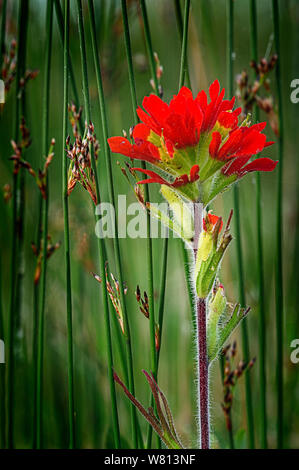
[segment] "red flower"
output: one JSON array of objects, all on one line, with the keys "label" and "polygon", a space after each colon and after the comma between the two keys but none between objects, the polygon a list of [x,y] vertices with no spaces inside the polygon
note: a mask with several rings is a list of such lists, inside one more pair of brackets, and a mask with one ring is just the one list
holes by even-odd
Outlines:
[{"label": "red flower", "polygon": [[[272,171],[277,163],[268,158],[260,158],[246,165],[250,158],[260,152],[273,142],[266,143],[266,137],[262,132],[266,124],[262,123],[250,126],[244,122],[239,125],[239,115],[242,108],[233,109],[235,98],[231,100],[224,100],[224,89],[220,90],[220,83],[216,79],[209,88],[210,103],[204,91],[199,92],[196,98],[193,98],[192,93],[188,88],[182,87],[177,95],[167,104],[154,94],[143,99],[143,110],[138,106],[137,113],[142,122],[133,128],[133,143],[123,137],[110,137],[108,141],[111,151],[125,155],[131,158],[147,161],[168,175],[170,179],[165,179],[157,173],[150,170],[137,169],[150,177],[139,183],[158,183],[177,188],[188,197],[194,200],[199,198],[200,191],[198,185],[207,182],[211,183],[214,177],[220,174],[227,179],[227,186],[250,171]],[[183,188],[192,185],[192,191]],[[221,181],[221,191],[226,185]]]},{"label": "red flower", "polygon": [[184,174],[178,177],[171,183],[170,183],[155,172],[154,171],[138,168],[132,168],[132,170],[139,171],[151,177],[145,180],[139,181],[139,184],[150,183],[157,183],[166,185],[175,188],[186,185],[186,184],[196,182],[199,178],[199,165],[194,165],[190,171],[190,175]]},{"label": "red flower", "polygon": [[219,230],[218,232],[220,232],[222,230],[223,224],[222,218],[215,215],[209,212],[203,220],[203,230],[206,232],[212,232],[219,219],[221,219]]}]

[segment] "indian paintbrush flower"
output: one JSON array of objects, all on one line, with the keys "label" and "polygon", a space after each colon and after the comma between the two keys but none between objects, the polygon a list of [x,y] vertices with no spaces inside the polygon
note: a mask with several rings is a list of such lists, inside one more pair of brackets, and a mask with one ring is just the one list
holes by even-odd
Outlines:
[{"label": "indian paintbrush flower", "polygon": [[224,89],[220,90],[220,83],[216,79],[209,88],[210,102],[203,90],[194,99],[191,91],[186,87],[182,87],[177,95],[167,104],[154,94],[143,99],[143,109],[138,107],[137,112],[141,122],[133,128],[131,141],[124,137],[110,137],[108,141],[111,151],[125,155],[134,160],[142,160],[151,164],[156,170],[133,168],[150,177],[139,182],[140,184],[149,183],[157,183],[172,188],[189,201],[200,202],[205,206],[218,194],[248,173],[254,171],[272,171],[278,163],[268,158],[257,158],[249,163],[249,159],[273,143],[266,141],[266,137],[262,132],[266,123],[251,125],[248,119],[239,122],[240,108],[233,110],[235,99],[224,100]]}]

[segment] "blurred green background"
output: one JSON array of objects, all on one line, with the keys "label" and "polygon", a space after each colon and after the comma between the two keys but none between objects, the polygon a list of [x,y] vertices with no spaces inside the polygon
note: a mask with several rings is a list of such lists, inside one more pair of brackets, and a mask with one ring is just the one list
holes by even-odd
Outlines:
[{"label": "blurred green background", "polygon": [[[113,444],[103,317],[100,288],[89,272],[99,272],[93,210],[87,193],[78,185],[69,199],[70,208],[74,338],[75,344],[75,394],[77,447],[110,448]],[[285,151],[283,215],[284,243],[284,331],[285,446],[299,447],[299,366],[290,362],[290,342],[299,336],[298,243],[298,112],[299,106],[290,102],[290,82],[299,75],[299,2],[295,0],[280,1],[280,21],[282,48],[283,108],[285,116]],[[165,308],[159,377],[159,383],[169,400],[179,434],[187,447],[195,440],[193,348],[191,314],[179,241],[170,239]],[[44,389],[44,447],[68,447],[67,354],[64,264],[63,249],[61,247],[48,262],[45,326]],[[26,175],[25,257],[19,268],[23,274],[21,318],[16,341],[16,391],[14,410],[16,447],[30,447],[32,426],[32,365],[33,281],[36,260],[31,249],[31,241],[36,238],[38,206],[38,191],[31,177]],[[121,135],[122,129],[129,130],[133,122],[120,4],[118,0],[99,0],[95,2],[97,30],[103,69],[104,87],[109,123],[109,135]],[[226,87],[226,12],[224,0],[193,1],[190,20],[188,50],[190,75],[194,95],[217,78]],[[141,239],[122,239],[121,248],[133,345],[136,396],[146,405],[149,400],[149,389],[140,370],[150,368],[149,321],[140,313],[134,293],[138,283],[143,291],[147,287],[146,264],[146,241]],[[256,446],[260,446],[258,356],[258,290],[257,277],[255,177],[249,175],[240,187],[242,238],[247,302],[252,308],[248,318],[251,357],[257,357],[257,362],[251,372],[255,421]],[[274,293],[276,172],[262,175],[263,220],[267,329],[267,383],[269,446],[275,446],[276,405],[274,392],[276,352],[275,347],[275,312]],[[46,1],[30,0],[26,68],[40,69],[40,75],[26,87],[27,124],[32,136],[32,144],[25,156],[35,169],[41,166],[41,129]],[[54,12],[53,47],[51,74],[50,137],[56,138],[55,155],[50,170],[50,212],[49,231],[54,242],[63,239],[63,227],[61,185],[62,162],[63,52]],[[180,57],[180,42],[173,0],[148,0],[147,4],[153,44],[164,70],[161,82],[164,90],[164,98],[167,102],[178,89]],[[141,18],[136,1],[129,1],[129,16],[138,102],[152,91]],[[6,329],[9,303],[12,228],[11,217],[11,202],[7,203],[0,197],[0,230],[3,310]],[[14,89],[8,95],[0,120],[0,187],[12,182],[11,139],[13,135]],[[249,68],[250,57],[249,4],[247,0],[235,0],[235,74]],[[212,391],[212,422],[216,447],[228,447],[228,441],[221,404],[222,396],[219,367],[216,362],[211,375]],[[263,57],[272,38],[273,29],[270,0],[259,0],[258,5],[258,26],[259,56]],[[92,118],[98,138],[102,140],[100,117],[90,39],[88,16],[85,10],[85,20]],[[244,395],[244,378],[237,387],[233,408],[233,422],[236,435],[236,447],[246,447],[246,417]],[[221,277],[230,300],[238,301],[236,247],[233,242],[224,263]],[[83,105],[76,4],[71,0],[71,56],[81,101]],[[123,446],[131,445],[128,400],[117,390]],[[134,202],[134,195],[116,163],[118,158],[112,155],[115,189],[117,194],[126,194],[128,202]],[[17,34],[18,0],[9,0],[7,15],[7,46]],[[156,312],[160,294],[161,258],[162,241],[158,239],[154,241],[154,269]],[[233,206],[232,192],[217,200],[214,211],[226,217]],[[108,196],[104,157],[100,154],[98,162],[102,199],[107,202]],[[112,240],[107,240],[111,272],[115,272]],[[151,201],[161,201],[158,189],[151,185]],[[277,145],[263,152],[276,160]],[[122,376],[119,358],[115,348],[115,370]],[[237,331],[238,359],[242,359],[240,335]],[[276,140],[270,127],[266,126],[268,140]],[[148,428],[140,416],[142,431]],[[274,73],[271,86],[275,90]],[[83,0],[84,10],[88,3]]]}]

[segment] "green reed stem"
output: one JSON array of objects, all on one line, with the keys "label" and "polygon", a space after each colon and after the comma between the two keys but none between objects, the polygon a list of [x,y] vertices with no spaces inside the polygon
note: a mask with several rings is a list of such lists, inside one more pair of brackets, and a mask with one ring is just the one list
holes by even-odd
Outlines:
[{"label": "green reed stem", "polygon": [[[236,243],[238,268],[239,288],[239,296],[240,304],[244,307],[246,302],[245,295],[243,260],[241,237],[241,225],[240,220],[239,197],[238,187],[236,184],[233,191],[234,203],[234,210],[236,233]],[[227,3],[228,8],[227,13],[227,57],[228,79],[229,96],[232,97],[233,93],[234,80],[233,69],[234,35],[234,4],[233,0],[228,0]],[[254,448],[254,430],[253,415],[252,396],[250,378],[247,370],[245,376],[246,402],[248,442],[249,448]],[[245,362],[249,361],[250,354],[247,324],[246,318],[241,324],[242,340],[242,346],[243,358]]]},{"label": "green reed stem", "polygon": [[[185,51],[185,59],[183,59],[183,54],[181,54],[181,69],[182,71],[182,60],[185,60],[185,75],[180,71],[180,75],[181,79],[179,85],[179,90],[184,84],[184,79],[186,79],[187,85],[191,90],[191,84],[188,66],[187,45],[188,23],[190,4],[185,4],[185,24],[184,26],[181,8],[179,0],[174,0],[175,4],[176,14],[180,38],[183,44],[184,35],[186,37],[185,44],[186,42]],[[193,294],[193,290],[191,280],[190,266],[190,262],[187,250],[185,248],[184,242],[180,240],[180,244],[182,252],[185,275],[186,281],[189,300],[192,314],[195,310],[195,306]],[[182,53],[184,51],[182,43]]]},{"label": "green reed stem", "polygon": [[[151,369],[154,376],[156,379],[156,358],[155,335],[155,319],[154,310],[153,291],[154,287],[153,276],[153,262],[152,243],[150,227],[150,215],[147,211],[147,264],[148,284],[148,288],[149,310],[150,314],[149,318],[150,322],[151,365]],[[131,93],[131,99],[135,126],[139,122],[137,112],[137,101],[135,81],[133,66],[132,52],[127,11],[126,0],[122,0],[122,13],[124,28],[125,44],[128,67],[130,89]],[[145,202],[149,201],[149,189],[147,185],[144,185],[144,196]],[[141,161],[141,165],[144,170],[146,167],[145,162]]]},{"label": "green reed stem", "polygon": [[[42,446],[43,388],[43,367],[44,345],[44,319],[45,309],[46,287],[47,254],[48,236],[48,218],[49,196],[49,182],[47,174],[46,176],[45,188],[46,198],[44,201],[40,193],[40,199],[42,206],[42,261],[41,265],[40,294],[40,301],[37,326],[37,341],[36,394],[36,409],[34,413],[36,420],[34,424],[34,436],[33,443],[39,450]],[[53,14],[53,0],[48,0],[47,4],[46,19],[46,35],[45,58],[45,72],[44,83],[43,106],[42,129],[42,163],[48,152],[49,138],[48,134],[49,126],[49,109],[50,87],[51,54],[52,50],[52,36]]]},{"label": "green reed stem", "polygon": [[1,27],[0,32],[0,70],[1,72],[3,61],[3,57],[5,53],[5,46],[6,26],[6,22],[7,4],[7,0],[3,0],[2,5]]},{"label": "green reed stem", "polygon": [[[35,449],[36,447],[36,433],[37,411],[37,361],[38,339],[38,332],[39,310],[39,283],[34,280],[33,293],[33,332],[32,349],[32,353],[33,371],[32,369],[33,383],[32,382],[33,390],[32,389],[33,396],[33,408],[32,431],[32,448]],[[38,205],[38,219],[36,235],[36,246],[39,250],[41,246],[41,236],[42,214],[43,199],[40,194]]]},{"label": "green reed stem", "polygon": [[281,65],[280,33],[279,22],[279,7],[278,0],[272,0],[273,19],[275,48],[278,55],[278,60],[276,66],[276,78],[277,92],[278,112],[279,128],[278,151],[279,162],[277,174],[277,199],[276,228],[277,244],[276,267],[276,337],[277,349],[276,372],[277,413],[277,448],[283,448],[283,420],[284,416],[283,401],[283,348],[284,328],[283,295],[283,265],[282,250],[283,232],[282,209],[283,187],[283,163],[284,151],[283,147],[284,143],[284,127],[282,103]]},{"label": "green reed stem", "polygon": [[[10,304],[8,326],[8,349],[6,397],[7,399],[7,436],[6,441],[8,448],[13,448],[14,442],[14,391],[14,365],[15,360],[14,355],[15,343],[16,317],[18,313],[19,302],[17,302],[17,293],[18,289],[17,276],[17,260],[19,260],[19,250],[18,241],[20,233],[19,217],[21,215],[19,211],[20,207],[18,200],[18,192],[20,188],[20,174],[13,173],[12,204],[12,223],[13,227],[12,238],[12,244],[11,248],[12,252],[11,263]],[[16,73],[15,104],[14,139],[17,143],[19,135],[20,102],[19,97],[19,85],[24,63],[26,44],[26,31],[28,12],[28,2],[20,2],[18,16],[17,60]]]},{"label": "green reed stem", "polygon": [[[55,10],[56,16],[59,32],[61,38],[62,44],[63,46],[64,36],[64,21],[62,8],[60,4],[60,0],[54,0]],[[74,71],[72,63],[71,56],[69,58],[69,72],[70,82],[72,89],[74,97],[74,101],[76,106],[79,107],[79,96],[77,87],[75,77]],[[83,123],[82,118],[80,118],[79,125],[81,134],[85,133],[84,132],[84,127]]]},{"label": "green reed stem", "polygon": [[[184,84],[185,78],[189,87],[190,87],[190,80],[188,67],[187,46],[188,31],[189,19],[190,1],[188,0],[185,3],[184,22],[183,22],[181,10],[179,1],[175,0],[176,11],[180,34],[182,42],[181,60],[180,73],[179,90]],[[183,256],[184,268],[187,285],[188,295],[190,303],[191,311],[194,312],[196,305],[194,301],[193,290],[191,279],[190,266],[190,262],[187,251],[185,248],[184,242],[180,240]]]},{"label": "green reed stem", "polygon": [[190,0],[185,0],[184,21],[182,39],[181,63],[180,68],[179,89],[183,86],[184,82],[184,79],[187,72],[187,50],[188,34],[189,16],[190,4]]},{"label": "green reed stem", "polygon": [[64,11],[64,39],[63,50],[64,74],[63,123],[62,150],[63,190],[64,232],[65,273],[66,277],[66,296],[67,318],[67,331],[68,353],[68,405],[69,427],[69,449],[75,448],[75,415],[74,392],[74,377],[73,354],[73,342],[72,319],[72,302],[71,279],[70,241],[69,232],[69,214],[67,189],[68,179],[68,171],[67,158],[65,152],[65,144],[67,135],[68,121],[68,96],[69,88],[68,84],[69,64],[69,33],[70,9],[69,0],[65,0]]},{"label": "green reed stem", "polygon": [[[154,56],[150,29],[145,1],[141,0],[140,2],[143,20],[147,52],[156,93],[159,96],[159,85],[156,73]],[[156,350],[155,337],[155,327],[154,304],[153,300],[149,303],[150,315],[150,331],[151,353],[151,367],[153,375],[157,379],[159,359],[159,354]],[[163,258],[162,269],[161,287],[160,291],[159,318],[159,322],[163,322],[165,289],[166,281],[167,262],[168,244],[168,237],[164,239],[162,258]],[[148,245],[148,261],[149,283],[151,287],[150,295],[153,297],[153,282],[151,282],[151,277],[153,273],[152,264],[152,244],[150,232],[150,213],[147,214],[148,219],[147,223],[148,227],[147,241]],[[148,428],[147,441],[147,448],[151,448],[152,436],[152,428],[149,424]],[[145,185],[145,200],[149,201],[149,191],[147,185]],[[159,449],[161,445],[160,439],[157,436],[157,443]],[[135,107],[135,123],[139,122],[138,121]],[[154,406],[154,401],[152,396],[151,399],[151,406]],[[146,167],[145,163],[142,161],[142,168]],[[132,62],[131,55],[127,60]],[[134,88],[135,96],[135,102],[136,100],[136,93]],[[134,105],[134,100],[132,99],[133,107]],[[131,68],[133,70],[132,65]]]},{"label": "green reed stem", "polygon": [[[5,434],[6,424],[6,415],[5,404],[6,398],[5,369],[3,365],[0,365],[0,394],[2,398],[0,406],[0,424],[1,428],[0,437],[0,445],[3,450],[6,445],[6,438]],[[1,71],[3,61],[3,57],[5,50],[6,19],[7,4],[7,0],[4,0],[2,7],[1,27],[0,38],[0,69]],[[0,261],[0,340],[4,340],[4,319],[3,315],[2,294],[2,278],[1,274],[2,266]]]},{"label": "green reed stem", "polygon": [[[110,152],[107,140],[108,136],[108,125],[105,102],[102,80],[100,58],[97,44],[96,33],[96,29],[93,0],[88,0],[90,16],[93,52],[97,83],[103,137],[104,145],[103,149],[107,168],[108,188],[110,202],[115,208],[115,199],[114,192],[113,175]],[[121,303],[123,312],[127,359],[129,378],[129,389],[133,396],[135,392],[133,366],[133,359],[132,350],[130,329],[123,287],[123,279],[121,258],[118,234],[118,229],[117,216],[114,221],[116,235],[113,240],[117,275],[121,287],[120,289]],[[133,446],[137,449],[137,416],[135,407],[131,404],[131,415]]]},{"label": "green reed stem", "polygon": [[[175,6],[176,15],[179,33],[181,41],[183,41],[183,18],[181,9],[180,0],[174,0]],[[188,65],[188,57],[186,54],[185,78],[187,85],[191,90],[191,83]]]},{"label": "green reed stem", "polygon": [[[264,260],[262,234],[262,213],[261,190],[261,175],[257,172],[255,177],[257,190],[256,195],[257,238],[257,257],[258,271],[259,293],[259,370],[260,392],[260,414],[261,436],[261,448],[267,448],[267,422],[266,399],[266,341],[265,318],[265,300],[264,277]],[[250,0],[250,15],[251,37],[251,59],[257,62],[258,58],[258,38],[257,19],[256,0]],[[254,118],[256,122],[259,120],[259,108],[255,105],[253,110]]]},{"label": "green reed stem", "polygon": [[[4,449],[6,444],[5,433],[6,420],[5,411],[5,396],[6,392],[5,387],[5,371],[4,364],[0,364],[0,392],[1,396],[0,409],[0,449]],[[0,341],[5,341],[4,326],[3,308],[2,299],[2,269],[1,258],[0,260]]]},{"label": "green reed stem", "polygon": [[142,15],[144,26],[145,37],[146,45],[149,61],[151,73],[155,88],[156,93],[159,94],[159,86],[158,79],[156,73],[156,69],[154,56],[153,51],[151,36],[149,24],[147,11],[146,7],[145,0],[140,0],[140,3]]},{"label": "green reed stem", "polygon": [[[104,307],[104,313],[105,327],[107,346],[108,376],[110,389],[112,413],[113,429],[115,446],[117,449],[121,447],[120,440],[119,421],[118,416],[116,396],[114,379],[113,378],[113,360],[112,343],[109,313],[109,307],[105,279],[105,255],[104,242],[103,238],[98,238],[98,244],[100,264],[100,273],[102,280],[102,291]],[[87,60],[84,27],[82,4],[81,0],[77,0],[79,37],[81,56],[82,71],[83,91],[85,111],[87,124],[90,124],[91,119],[88,81]],[[97,203],[100,204],[100,191],[95,160],[93,152],[91,152],[92,167],[94,171],[97,197]],[[93,12],[90,11],[90,3],[89,5],[89,12],[92,17]],[[96,215],[96,221],[99,219]],[[89,21],[92,21],[91,16]]]}]

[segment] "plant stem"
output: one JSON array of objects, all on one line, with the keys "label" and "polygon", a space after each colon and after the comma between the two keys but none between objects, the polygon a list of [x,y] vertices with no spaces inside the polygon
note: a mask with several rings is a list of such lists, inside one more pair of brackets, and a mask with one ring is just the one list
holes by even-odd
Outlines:
[{"label": "plant stem", "polygon": [[[42,245],[43,249],[41,267],[41,295],[39,309],[39,314],[37,326],[37,336],[38,340],[37,344],[36,391],[36,409],[35,413],[36,419],[36,423],[34,423],[34,443],[39,450],[42,446],[42,426],[43,404],[43,364],[44,342],[44,318],[45,308],[46,286],[47,253],[48,237],[48,218],[49,196],[49,181],[46,173],[45,189],[46,197],[44,201],[40,193],[40,198],[42,205]],[[43,107],[42,136],[42,163],[48,152],[49,105],[50,89],[51,54],[52,48],[52,35],[53,13],[53,0],[48,0],[47,4],[46,19],[46,35],[45,60],[45,79],[44,84]]]},{"label": "plant stem", "polygon": [[[102,280],[102,290],[104,309],[105,330],[106,334],[107,348],[108,376],[110,389],[112,412],[113,429],[115,445],[117,449],[121,447],[120,440],[119,422],[118,415],[115,389],[115,385],[113,377],[113,360],[112,343],[110,322],[109,315],[109,308],[107,292],[105,280],[105,255],[104,242],[103,238],[98,238],[98,243],[100,266],[100,273]],[[90,105],[88,83],[87,61],[85,39],[82,5],[81,0],[77,0],[79,37],[80,45],[82,69],[83,91],[86,120],[88,124],[91,120]],[[94,171],[95,177],[97,199],[97,203],[100,204],[100,192],[96,166],[93,151],[91,151],[92,166]],[[91,24],[94,19],[94,13],[89,2],[89,10]],[[92,32],[92,37],[93,53],[94,51],[94,43],[95,39]],[[98,219],[96,215],[96,223]]]},{"label": "plant stem", "polygon": [[199,406],[200,438],[200,445],[201,449],[209,449],[209,405],[208,374],[207,340],[206,333],[206,299],[198,298],[197,301],[197,343],[198,365],[198,375],[199,379],[198,388]]},{"label": "plant stem", "polygon": [[[13,226],[12,241],[12,246],[10,296],[10,304],[8,326],[8,352],[6,397],[7,401],[7,437],[6,441],[8,448],[13,448],[14,442],[14,418],[13,414],[14,394],[15,342],[16,318],[19,312],[19,302],[18,289],[19,283],[17,277],[18,276],[17,263],[19,259],[20,248],[18,243],[21,228],[20,221],[20,215],[21,204],[17,203],[20,198],[18,191],[23,188],[20,184],[20,173],[16,174],[14,172],[13,177],[12,202],[12,221]],[[24,64],[25,59],[26,39],[26,28],[28,9],[28,2],[20,2],[18,16],[18,28],[16,78],[15,103],[14,141],[18,143],[19,131],[20,106],[19,91],[19,85]]]},{"label": "plant stem", "polygon": [[[183,21],[181,8],[180,4],[180,0],[174,0],[175,6],[176,15],[179,33],[181,41],[183,41]],[[188,57],[186,56],[185,76],[187,85],[191,90],[191,83],[188,65]]]},{"label": "plant stem", "polygon": [[[209,377],[208,370],[209,366],[208,362],[207,347],[206,314],[207,316],[206,305],[206,299],[197,297],[195,285],[194,290],[196,297],[196,358],[198,370],[198,382],[197,403],[199,418],[199,427],[198,444],[200,449],[209,449]],[[194,203],[194,228],[195,232],[194,237],[194,247],[193,251],[194,257],[194,263],[196,263],[199,237],[202,230],[202,205],[198,203]]]},{"label": "plant stem", "polygon": [[5,52],[5,44],[6,26],[6,22],[7,4],[7,0],[3,0],[2,5],[1,27],[0,34],[0,72],[2,69],[3,59]]},{"label": "plant stem", "polygon": [[[156,381],[156,359],[155,336],[155,321],[153,295],[154,286],[153,277],[153,262],[152,243],[150,227],[150,215],[147,211],[147,263],[148,285],[149,313],[150,311],[150,331],[151,353],[151,369]],[[126,4],[126,0],[122,0],[122,13],[124,26],[125,44],[129,75],[129,79],[134,120],[134,125],[138,124],[137,105],[136,88],[135,83],[130,36],[127,12]],[[149,201],[149,190],[148,185],[144,185],[144,196],[145,202]],[[145,162],[142,161],[141,166],[145,169]]]},{"label": "plant stem", "polygon": [[183,86],[184,82],[184,79],[187,72],[187,48],[188,32],[189,16],[190,4],[190,0],[185,0],[184,24],[183,28],[182,41],[181,62],[180,68],[179,89]]},{"label": "plant stem", "polygon": [[[54,0],[55,9],[56,17],[58,25],[59,33],[61,38],[62,44],[63,46],[64,36],[64,21],[62,9],[60,4],[60,0]],[[72,63],[71,56],[69,56],[69,71],[70,81],[74,97],[74,101],[77,107],[79,107],[79,97],[77,88],[76,83],[74,71]],[[79,125],[81,134],[85,133],[84,132],[84,127],[83,123],[82,118],[80,118]]]},{"label": "plant stem", "polygon": [[64,87],[63,110],[63,134],[62,138],[63,186],[63,200],[64,222],[64,249],[65,257],[66,291],[67,321],[68,362],[68,406],[69,428],[69,448],[72,449],[75,447],[75,417],[74,394],[74,378],[73,355],[73,343],[72,320],[72,302],[71,279],[70,243],[69,236],[69,211],[68,206],[67,181],[68,175],[67,158],[65,154],[65,144],[67,135],[68,119],[68,85],[69,63],[69,32],[70,10],[69,0],[65,0],[64,19]]},{"label": "plant stem", "polygon": [[[0,437],[0,446],[3,450],[6,445],[6,438],[5,434],[6,424],[6,412],[5,407],[6,395],[5,372],[5,368],[0,366],[0,393],[1,397],[0,414],[0,424],[1,428]],[[2,69],[3,57],[5,50],[5,44],[6,22],[7,0],[4,0],[2,7],[0,46],[0,70]],[[2,301],[2,265],[0,259],[0,340],[5,341],[4,328],[3,306]]]},{"label": "plant stem", "polygon": [[[151,234],[150,224],[151,224],[150,214],[147,211],[147,265],[148,287],[149,310],[150,314],[149,318],[151,361],[151,370],[156,381],[157,375],[157,358],[155,342],[155,320],[153,294],[154,289],[153,272],[153,254]],[[125,45],[128,67],[129,78],[131,97],[132,107],[135,126],[138,122],[136,89],[133,66],[131,43],[130,36],[126,2],[126,0],[122,0],[122,13],[124,28]],[[147,445],[148,449],[151,445],[152,431],[150,424],[148,428]],[[149,189],[147,185],[144,185],[144,196],[145,202],[150,201],[149,193]],[[146,167],[145,162],[141,161],[141,165],[144,170]],[[156,85],[156,90],[158,89]]]},{"label": "plant stem", "polygon": [[[177,16],[180,27],[182,43],[180,72],[179,89],[184,85],[185,77],[189,82],[188,86],[190,87],[190,81],[188,69],[187,45],[188,31],[189,19],[190,1],[186,0],[185,7],[184,22],[183,24],[180,5],[179,1],[175,2],[176,6]],[[191,275],[190,271],[188,254],[183,241],[181,241],[181,246],[183,254],[183,259],[188,292],[189,299],[192,313],[195,308],[195,304],[193,296],[193,290],[191,280]]]},{"label": "plant stem", "polygon": [[143,21],[144,25],[145,37],[146,44],[148,55],[149,62],[153,81],[155,86],[155,90],[158,95],[159,93],[159,85],[156,73],[155,63],[152,44],[151,36],[148,18],[145,0],[140,0],[140,3]]},{"label": "plant stem", "polygon": [[272,0],[274,35],[275,46],[278,59],[276,66],[276,76],[277,92],[278,112],[279,128],[278,151],[279,161],[277,177],[277,203],[276,226],[277,245],[276,266],[276,336],[277,350],[276,373],[277,409],[277,448],[283,448],[283,392],[283,344],[284,330],[283,291],[283,268],[282,249],[283,233],[282,208],[283,186],[283,160],[284,128],[282,102],[281,69],[280,31],[279,28],[279,7],[278,0]]},{"label": "plant stem", "polygon": [[[261,436],[261,448],[267,448],[267,423],[266,400],[266,342],[265,319],[265,302],[264,279],[264,261],[262,235],[262,220],[261,187],[261,175],[257,172],[255,177],[257,190],[256,195],[257,238],[257,256],[258,270],[259,292],[259,369],[260,391],[260,414]],[[256,5],[256,0],[250,0],[250,14],[251,36],[251,59],[257,62],[258,58],[257,16]],[[253,111],[255,123],[259,120],[259,110],[256,104]]]},{"label": "plant stem", "polygon": [[[6,394],[5,385],[5,368],[0,364],[0,392],[1,396],[0,411],[0,449],[4,449],[6,444],[5,433],[6,420],[5,411],[5,392]],[[2,297],[2,269],[1,258],[0,260],[0,341],[5,341],[4,328],[3,308]]]},{"label": "plant stem", "polygon": [[[102,81],[100,59],[96,37],[96,28],[94,14],[94,8],[93,1],[89,0],[88,3],[91,23],[92,41],[94,60],[96,75],[101,118],[104,147],[103,149],[106,163],[107,170],[108,188],[110,202],[115,208],[115,201],[113,180],[112,167],[110,155],[110,151],[107,140],[108,136],[108,126],[103,87]],[[121,302],[123,312],[125,336],[129,378],[129,389],[133,396],[135,392],[133,366],[133,360],[130,329],[123,289],[123,279],[121,258],[118,234],[118,229],[117,216],[114,221],[115,231],[116,235],[113,240],[115,256],[117,276],[119,281]],[[131,404],[131,411],[132,433],[134,447],[137,448],[137,417],[135,407]]]},{"label": "plant stem", "polygon": [[[238,187],[236,184],[233,189],[236,236],[237,261],[238,265],[239,291],[239,295],[241,306],[245,306],[245,292],[244,281],[243,258],[241,239],[240,214],[239,207],[239,198]],[[228,11],[227,12],[227,52],[228,74],[228,79],[229,97],[232,97],[234,80],[233,71],[234,34],[234,4],[233,0],[227,0]],[[248,444],[250,448],[254,448],[254,434],[253,413],[251,389],[250,377],[248,371],[245,371],[246,404],[247,420],[248,432]],[[247,320],[245,319],[241,324],[243,357],[245,362],[248,362],[250,354],[249,347],[249,343],[247,327]]]},{"label": "plant stem", "polygon": [[[33,372],[32,370],[33,382],[33,409],[32,432],[32,448],[35,449],[36,447],[36,434],[37,412],[37,366],[38,336],[39,307],[39,283],[34,280],[33,295],[33,331],[32,352]],[[38,219],[36,237],[36,241],[35,245],[40,249],[41,245],[41,236],[42,214],[43,199],[40,194],[38,206]]]},{"label": "plant stem", "polygon": [[[147,52],[151,68],[151,72],[154,80],[156,94],[159,95],[159,86],[155,68],[155,63],[150,30],[145,0],[140,1],[144,27]],[[159,334],[161,339],[164,313],[165,292],[167,268],[168,248],[168,235],[164,240],[162,256],[163,260],[162,265],[162,273],[160,290],[161,294],[159,306]],[[152,372],[155,378],[157,378],[160,354],[155,351],[152,355],[152,362],[155,354],[156,358],[156,365],[152,367]],[[153,318],[151,325],[151,349],[154,350],[155,344],[155,323]],[[152,435],[152,427],[149,425],[147,440],[147,448],[150,448]],[[149,193],[147,192],[144,197],[149,199]],[[158,448],[160,448],[160,442],[158,439]],[[143,168],[147,167],[144,162],[143,162]],[[153,405],[153,396],[151,400],[151,405]],[[149,220],[151,216],[148,214]],[[147,189],[145,185],[145,192]]]}]

